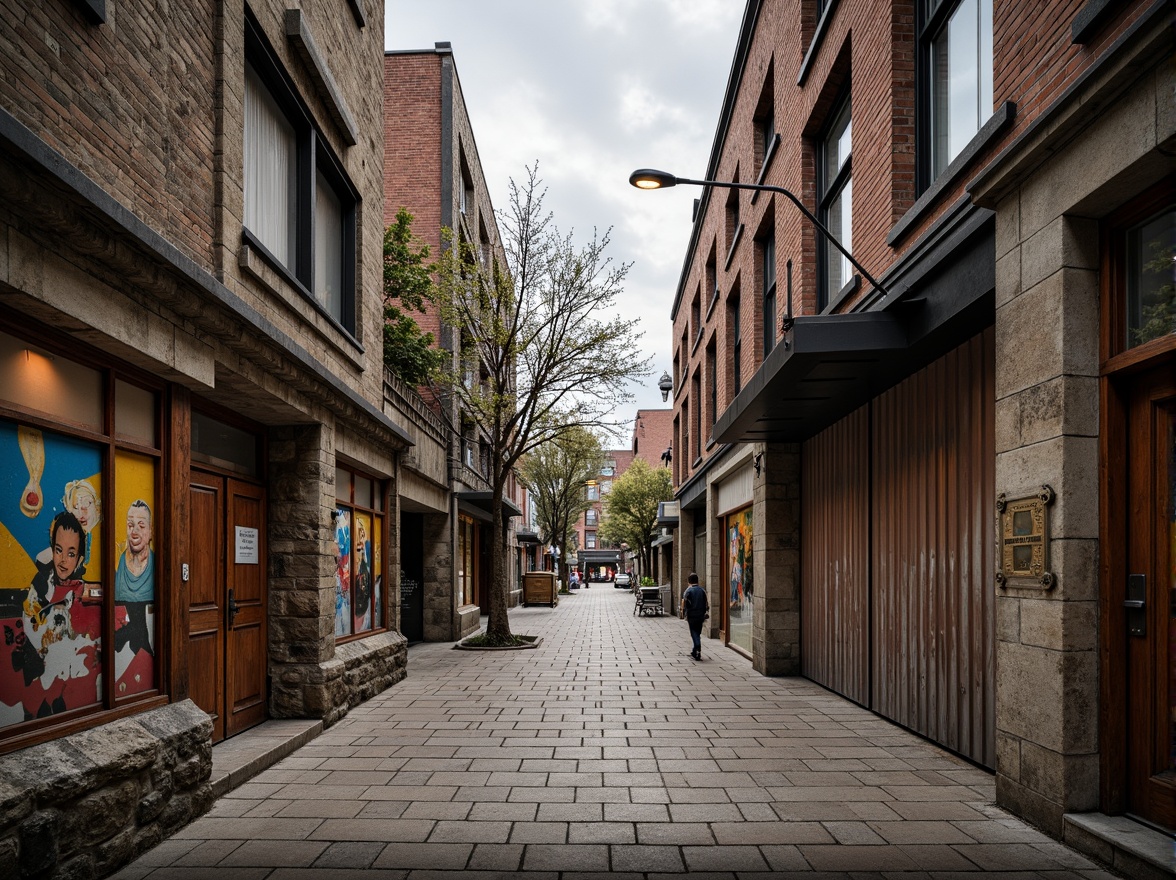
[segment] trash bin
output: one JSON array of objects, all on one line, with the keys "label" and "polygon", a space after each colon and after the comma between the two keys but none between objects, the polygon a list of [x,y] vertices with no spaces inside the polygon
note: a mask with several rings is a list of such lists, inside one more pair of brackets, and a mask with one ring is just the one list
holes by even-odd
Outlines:
[{"label": "trash bin", "polygon": [[546,571],[532,571],[524,574],[523,581],[523,605],[542,604],[549,605],[554,608],[558,603],[558,597],[555,573]]}]

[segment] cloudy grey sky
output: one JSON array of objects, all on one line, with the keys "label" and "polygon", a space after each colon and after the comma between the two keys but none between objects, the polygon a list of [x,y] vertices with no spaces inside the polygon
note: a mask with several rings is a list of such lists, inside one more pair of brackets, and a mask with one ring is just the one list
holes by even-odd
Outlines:
[{"label": "cloudy grey sky", "polygon": [[386,0],[385,49],[425,49],[440,41],[450,41],[483,168],[496,209],[506,207],[508,178],[522,179],[524,166],[536,162],[548,190],[546,203],[561,230],[572,230],[579,242],[591,236],[593,228],[613,230],[611,254],[615,260],[633,263],[620,309],[625,317],[639,318],[644,352],[653,358],[654,374],[636,393],[635,409],[617,416],[632,419],[636,408],[663,407],[655,380],[672,365],[671,330],[669,315],[690,233],[692,201],[701,193],[691,186],[646,194],[628,185],[628,174],[637,167],[657,167],[685,176],[702,177],[709,156],[744,6],[743,0]]}]

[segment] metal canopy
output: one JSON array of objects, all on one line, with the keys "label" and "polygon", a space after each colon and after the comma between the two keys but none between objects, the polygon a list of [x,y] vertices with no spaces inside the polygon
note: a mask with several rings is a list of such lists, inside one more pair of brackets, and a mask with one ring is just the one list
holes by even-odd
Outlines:
[{"label": "metal canopy", "polygon": [[[493,493],[489,491],[462,491],[455,494],[460,503],[468,508],[473,515],[483,514],[477,518],[492,518],[493,512]],[[505,496],[502,500],[502,513],[504,520],[516,516],[521,517],[523,512],[515,503]]]},{"label": "metal canopy", "polygon": [[809,438],[893,383],[904,372],[908,340],[906,324],[891,312],[864,312],[847,314],[795,317],[793,327],[769,354],[762,365],[715,424],[713,438],[720,443],[757,442],[795,442]]}]

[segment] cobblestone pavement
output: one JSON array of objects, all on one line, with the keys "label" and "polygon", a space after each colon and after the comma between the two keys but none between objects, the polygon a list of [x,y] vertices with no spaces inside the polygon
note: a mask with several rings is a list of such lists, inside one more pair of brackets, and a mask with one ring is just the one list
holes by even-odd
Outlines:
[{"label": "cobblestone pavement", "polygon": [[629,593],[600,584],[563,599],[557,608],[517,609],[510,614],[514,632],[544,637],[536,651],[458,652],[449,643],[414,646],[409,653],[409,678],[355,710],[315,740],[215,803],[212,811],[119,873],[121,879],[211,877],[221,880],[442,877],[451,872],[576,878],[601,873],[639,878],[685,873],[730,878],[761,872],[802,877],[1111,878],[1095,864],[994,806],[994,777],[802,678],[761,678],[744,658],[712,641],[704,641],[702,663],[691,661],[686,624],[672,617],[635,617]]}]

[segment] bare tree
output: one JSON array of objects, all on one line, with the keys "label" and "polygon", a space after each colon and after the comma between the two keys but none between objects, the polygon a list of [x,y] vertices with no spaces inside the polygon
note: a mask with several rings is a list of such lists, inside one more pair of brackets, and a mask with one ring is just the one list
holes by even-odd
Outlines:
[{"label": "bare tree", "polygon": [[493,505],[491,584],[487,636],[491,642],[513,642],[509,624],[506,534],[502,502],[511,473],[527,453],[578,428],[619,430],[612,415],[618,406],[631,402],[628,381],[649,375],[649,361],[639,356],[637,323],[611,314],[629,268],[605,255],[611,234],[595,234],[586,244],[577,245],[570,234],[561,234],[543,205],[545,191],[534,167],[527,168],[523,182],[510,181],[508,207],[498,215],[508,266],[484,259],[471,244],[452,240],[437,264],[438,291],[443,320],[463,331],[462,369],[447,379],[447,389],[488,441]]},{"label": "bare tree", "polygon": [[552,545],[565,563],[561,566],[560,581],[566,587],[568,583],[568,558],[575,521],[590,507],[584,485],[599,474],[604,460],[604,455],[599,439],[587,429],[577,428],[538,446],[524,457],[519,473],[521,480],[535,498],[539,525],[544,542]]}]

